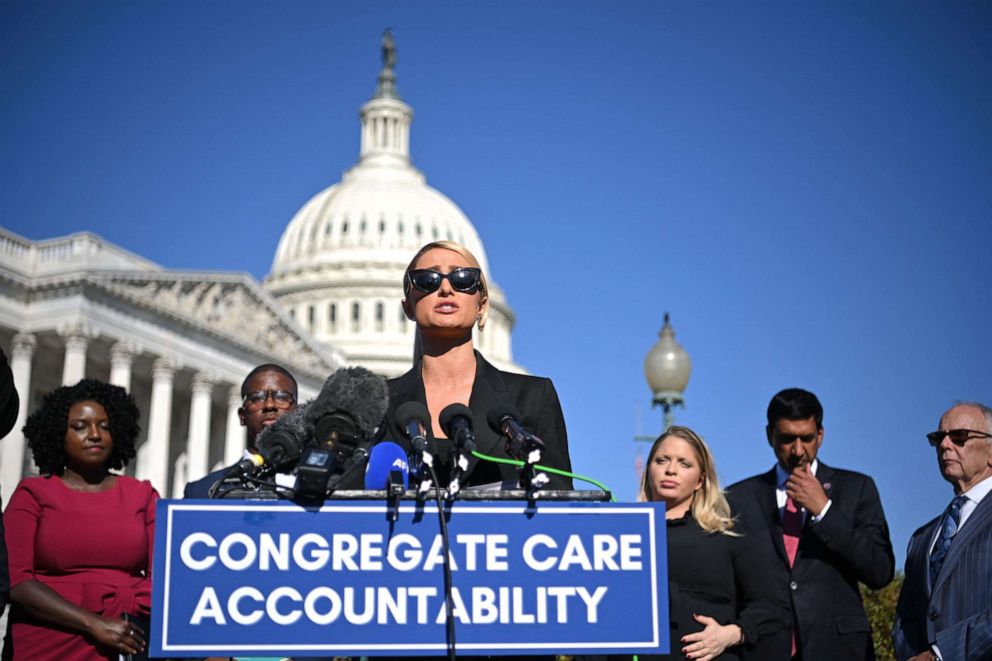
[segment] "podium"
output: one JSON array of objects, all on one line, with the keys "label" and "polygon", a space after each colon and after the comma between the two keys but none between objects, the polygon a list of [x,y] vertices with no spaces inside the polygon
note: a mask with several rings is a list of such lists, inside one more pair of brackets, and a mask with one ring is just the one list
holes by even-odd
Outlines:
[{"label": "podium", "polygon": [[[439,511],[436,502],[409,491],[390,504],[385,491],[340,491],[322,504],[304,505],[249,491],[245,500],[159,500],[154,561],[151,655],[165,657],[242,656],[445,656],[452,639],[458,655],[656,653],[668,650],[668,600],[664,510],[659,504],[609,504],[609,494],[601,491],[543,491],[530,500],[526,491],[462,491]],[[447,526],[447,545],[441,531],[440,516]],[[447,557],[451,579],[444,579]]]}]

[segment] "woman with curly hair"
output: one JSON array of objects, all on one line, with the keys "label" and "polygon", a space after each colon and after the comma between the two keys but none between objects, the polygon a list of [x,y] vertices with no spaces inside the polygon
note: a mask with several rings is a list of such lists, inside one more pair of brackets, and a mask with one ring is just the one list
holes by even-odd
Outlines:
[{"label": "woman with curly hair", "polygon": [[3,654],[4,661],[93,661],[118,658],[119,653],[137,654],[145,649],[145,631],[121,617],[125,615],[147,616],[150,608],[150,572],[156,493],[149,483],[114,473],[135,457],[139,410],[125,389],[88,378],[72,386],[59,387],[45,397],[40,408],[28,417],[23,431],[42,476],[22,479],[4,514],[7,531],[12,604]]},{"label": "woman with curly hair", "polygon": [[787,626],[788,611],[785,602],[774,591],[770,568],[765,566],[760,554],[753,549],[750,540],[736,529],[729,505],[719,485],[713,455],[703,439],[688,427],[671,426],[653,444],[640,486],[639,501],[665,502],[669,570],[670,636],[671,654],[667,656],[639,655],[642,661],[685,658],[702,660],[739,658],[741,652],[761,638]]}]

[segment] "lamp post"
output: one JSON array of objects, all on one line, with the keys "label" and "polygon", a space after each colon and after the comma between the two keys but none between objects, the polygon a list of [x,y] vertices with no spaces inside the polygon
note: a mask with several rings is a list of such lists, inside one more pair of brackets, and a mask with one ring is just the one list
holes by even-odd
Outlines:
[{"label": "lamp post", "polygon": [[674,424],[673,408],[684,405],[683,394],[691,374],[691,361],[687,352],[675,339],[675,333],[670,323],[670,315],[666,312],[664,316],[664,324],[659,334],[659,339],[646,356],[644,364],[645,377],[653,393],[652,406],[661,406],[664,413],[664,428],[666,429]]}]

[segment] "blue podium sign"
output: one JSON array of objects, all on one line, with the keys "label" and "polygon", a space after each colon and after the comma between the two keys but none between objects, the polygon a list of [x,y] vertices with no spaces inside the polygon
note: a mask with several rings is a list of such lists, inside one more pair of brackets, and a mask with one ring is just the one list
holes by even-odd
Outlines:
[{"label": "blue podium sign", "polygon": [[[372,501],[330,501],[321,508],[304,508],[285,502],[160,501],[158,505],[153,578],[152,656],[277,655],[319,656],[444,655],[446,651],[446,618],[442,544],[436,506],[401,505],[397,522],[388,521],[386,504]],[[457,651],[474,654],[639,653],[669,650],[667,564],[663,508],[654,504],[542,503],[531,509],[523,503],[456,503],[449,509],[448,528]]]}]

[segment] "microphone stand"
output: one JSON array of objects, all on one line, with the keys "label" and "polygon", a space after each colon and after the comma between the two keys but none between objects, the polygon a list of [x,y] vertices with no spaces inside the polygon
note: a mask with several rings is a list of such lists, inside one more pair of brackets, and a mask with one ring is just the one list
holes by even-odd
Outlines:
[{"label": "microphone stand", "polygon": [[[433,456],[427,449],[417,450],[416,448],[411,456],[411,476],[416,475],[417,482],[416,495],[418,504],[422,505],[429,491],[438,483],[433,468]],[[416,466],[415,470],[412,469]]]},{"label": "microphone stand", "polygon": [[[456,661],[456,641],[452,589],[453,581],[450,560],[450,545],[445,510],[439,487],[434,486],[439,484],[433,465],[433,456],[426,448],[426,443],[415,443],[410,456],[410,474],[411,484],[416,479],[416,502],[418,508],[422,508],[429,492],[433,490],[438,514],[443,556],[443,586],[445,597],[445,620],[447,655],[449,661]],[[391,473],[390,496],[392,495],[394,487]],[[398,498],[396,502],[397,507],[393,511],[393,516],[398,516]],[[398,487],[402,488],[402,482]]]},{"label": "microphone stand", "polygon": [[[529,501],[536,500],[539,496],[539,491],[545,487],[551,480],[546,473],[537,471],[536,466],[541,460],[543,443],[535,437],[527,437],[524,443],[524,452],[522,452],[524,464],[518,472],[518,480],[521,488],[525,490]],[[507,445],[508,454],[514,456],[510,446],[514,444],[508,440]]]},{"label": "microphone stand", "polygon": [[447,490],[447,499],[449,502],[454,500],[461,488],[461,480],[465,477],[468,468],[470,455],[466,452],[460,447],[453,464],[450,478]]},{"label": "microphone stand", "polygon": [[329,478],[325,492],[325,496],[330,496],[333,492],[339,488],[340,484],[350,477],[360,468],[366,466],[369,456],[369,448],[372,444],[372,441],[364,441],[358,445],[352,453],[348,460],[348,466],[342,473],[333,475]]},{"label": "microphone stand", "polygon": [[401,499],[405,493],[406,489],[403,480],[403,472],[396,470],[392,470],[389,474],[389,481],[387,487],[387,515],[388,519],[391,523],[395,523],[398,519]]},{"label": "microphone stand", "polygon": [[[443,560],[443,583],[445,598],[445,622],[447,654],[449,661],[456,661],[456,642],[452,592],[453,582],[451,564],[450,544],[446,516],[441,497],[440,488],[435,488],[434,493],[437,507],[442,544]],[[425,458],[424,464],[429,472],[429,477],[422,481],[417,493],[418,499],[430,489],[431,482],[438,484],[430,453],[425,450],[423,454]],[[426,482],[427,486],[426,491],[423,486]]]}]

